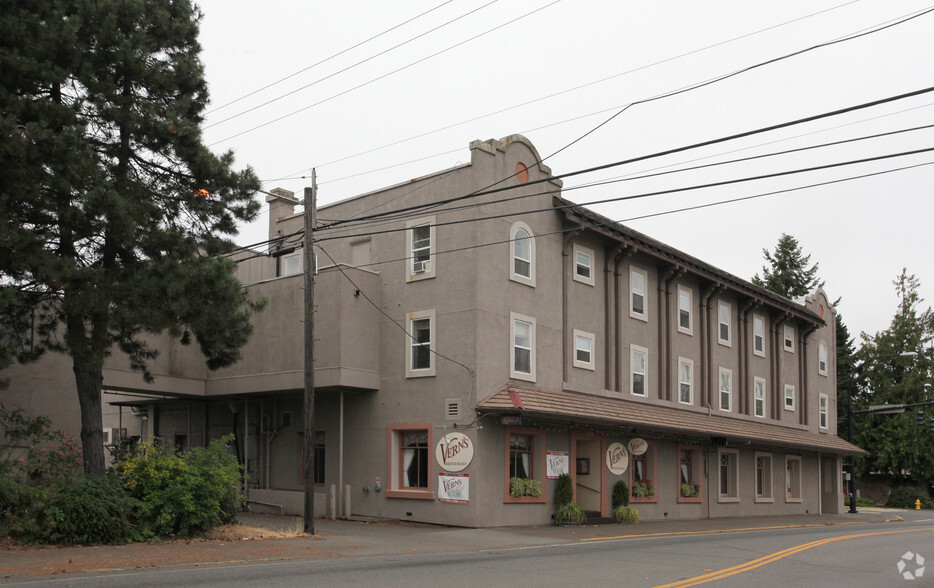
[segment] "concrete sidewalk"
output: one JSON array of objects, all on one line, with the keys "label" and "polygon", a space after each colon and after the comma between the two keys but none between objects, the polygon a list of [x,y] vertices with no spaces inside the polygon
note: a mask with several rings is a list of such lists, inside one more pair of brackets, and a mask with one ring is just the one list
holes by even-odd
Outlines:
[{"label": "concrete sidewalk", "polygon": [[[532,527],[455,528],[390,521],[382,522],[316,520],[314,537],[302,535],[292,538],[228,541],[181,540],[165,543],[91,547],[58,547],[0,550],[0,580],[9,581],[29,576],[120,571],[154,567],[169,568],[236,563],[328,558],[395,556],[505,549],[615,538],[632,538],[684,534],[721,533],[795,527],[895,523],[902,520],[895,511],[864,509],[857,514],[726,518],[697,520],[652,521],[633,526],[606,524],[571,527],[538,526]],[[301,531],[302,518],[243,513],[240,518],[244,526],[277,531]]]}]

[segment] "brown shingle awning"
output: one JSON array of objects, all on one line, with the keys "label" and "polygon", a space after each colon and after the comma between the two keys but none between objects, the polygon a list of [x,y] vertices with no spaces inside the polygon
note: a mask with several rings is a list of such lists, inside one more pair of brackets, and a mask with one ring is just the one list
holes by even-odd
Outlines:
[{"label": "brown shingle awning", "polygon": [[508,383],[477,406],[478,412],[488,414],[507,413],[547,419],[571,420],[601,426],[617,426],[694,438],[725,438],[728,442],[813,451],[842,455],[869,455],[866,451],[834,435],[813,433],[803,429],[784,426],[779,424],[719,415],[577,392],[550,390]]}]

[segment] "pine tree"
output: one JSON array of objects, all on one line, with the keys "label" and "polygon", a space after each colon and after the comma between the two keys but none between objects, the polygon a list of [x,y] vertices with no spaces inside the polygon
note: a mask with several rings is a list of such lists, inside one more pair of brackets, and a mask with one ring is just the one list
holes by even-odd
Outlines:
[{"label": "pine tree", "polygon": [[[838,436],[844,437],[848,432],[848,415],[847,411],[849,388],[854,376],[857,363],[857,358],[853,340],[840,312],[835,312],[836,349],[837,399]],[[834,304],[836,308],[839,300]]]},{"label": "pine tree", "polygon": [[752,278],[753,283],[786,297],[792,299],[807,295],[817,288],[823,286],[823,282],[817,279],[818,262],[809,267],[810,255],[804,255],[798,242],[794,237],[783,233],[777,243],[774,253],[770,253],[766,248],[762,250],[767,263],[762,269],[762,278],[757,274]]},{"label": "pine tree", "polygon": [[203,145],[199,125],[208,99],[197,39],[200,13],[188,0],[56,0],[28,3],[0,0],[0,129],[3,135],[0,157],[0,325],[14,332],[33,319],[41,343],[29,351],[6,344],[0,358],[31,359],[46,349],[68,353],[72,359],[81,410],[81,436],[86,471],[100,475],[104,467],[100,402],[104,360],[116,348],[129,355],[133,367],[149,378],[145,364],[156,355],[140,336],[145,333],[167,331],[187,342],[192,333],[212,370],[233,363],[251,331],[250,314],[257,308],[233,276],[234,263],[218,254],[228,249],[238,221],[253,219],[259,205],[251,198],[259,183],[251,170],[233,171],[233,154],[214,155]]},{"label": "pine tree", "polygon": [[[863,344],[857,356],[863,361],[858,382],[859,392],[854,401],[854,409],[865,408],[871,405],[913,403],[930,400],[925,384],[931,384],[932,359],[929,354],[922,352],[934,338],[934,314],[931,309],[921,310],[920,306],[923,301],[918,294],[920,285],[916,277],[903,270],[894,283],[899,299],[898,309],[888,329],[872,335],[862,333]],[[855,426],[857,444],[870,451],[871,455],[861,460],[861,472],[884,472],[896,478],[909,477],[916,481],[931,482],[934,478],[934,437],[931,433],[929,424],[934,412],[930,407],[899,414],[860,415]],[[919,353],[916,357],[898,357],[905,352]],[[923,422],[918,424],[919,415]]]}]

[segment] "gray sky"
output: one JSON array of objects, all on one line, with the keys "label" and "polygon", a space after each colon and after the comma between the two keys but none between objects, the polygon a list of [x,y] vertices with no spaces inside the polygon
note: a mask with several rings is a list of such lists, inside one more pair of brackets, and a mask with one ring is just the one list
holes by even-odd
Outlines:
[{"label": "gray sky", "polygon": [[[431,0],[330,2],[201,0],[203,56],[212,97],[205,125],[205,140],[215,151],[234,150],[238,166],[252,165],[268,190],[279,186],[301,194],[312,166],[318,170],[319,206],[469,161],[468,142],[520,133],[530,139],[556,175],[736,134],[934,86],[934,12],[878,32],[803,53],[691,91],[634,106],[553,157],[547,157],[586,134],[626,106],[895,21],[932,7],[923,1],[641,2],[582,0]],[[592,206],[597,211],[747,280],[762,269],[762,248],[773,249],[782,231],[794,236],[819,265],[830,298],[843,297],[840,309],[852,334],[887,329],[898,303],[892,282],[904,266],[921,280],[925,309],[934,301],[934,265],[931,261],[934,164],[934,152],[728,185]],[[934,147],[934,128],[768,158],[572,190],[589,183],[764,154],[934,124],[934,92],[752,137],[567,179],[564,196],[580,204]],[[266,239],[267,207],[256,222],[244,227],[237,241],[244,245]],[[678,209],[757,195],[762,197],[684,212],[660,214]],[[911,169],[796,190],[789,189],[920,165]]]}]

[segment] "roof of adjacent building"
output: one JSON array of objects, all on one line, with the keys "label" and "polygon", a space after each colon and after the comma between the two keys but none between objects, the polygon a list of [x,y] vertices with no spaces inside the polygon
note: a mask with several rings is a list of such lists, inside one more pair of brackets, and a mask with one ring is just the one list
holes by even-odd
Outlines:
[{"label": "roof of adjacent building", "polygon": [[587,208],[558,196],[553,196],[554,208],[561,210],[573,222],[581,225],[582,229],[595,231],[623,244],[661,259],[673,265],[727,286],[747,296],[788,313],[799,319],[817,325],[822,325],[826,322],[815,312],[798,303],[729,273],[679,250],[599,214]]},{"label": "roof of adjacent building", "polygon": [[690,410],[571,391],[551,390],[516,384],[507,384],[477,405],[479,413],[516,414],[533,418],[560,420],[572,420],[579,424],[622,429],[635,432],[674,435],[692,439],[705,439],[722,438],[728,442],[796,450],[807,450],[842,455],[869,455],[866,451],[834,435],[813,433],[804,429],[786,426],[774,421],[758,421]]}]

